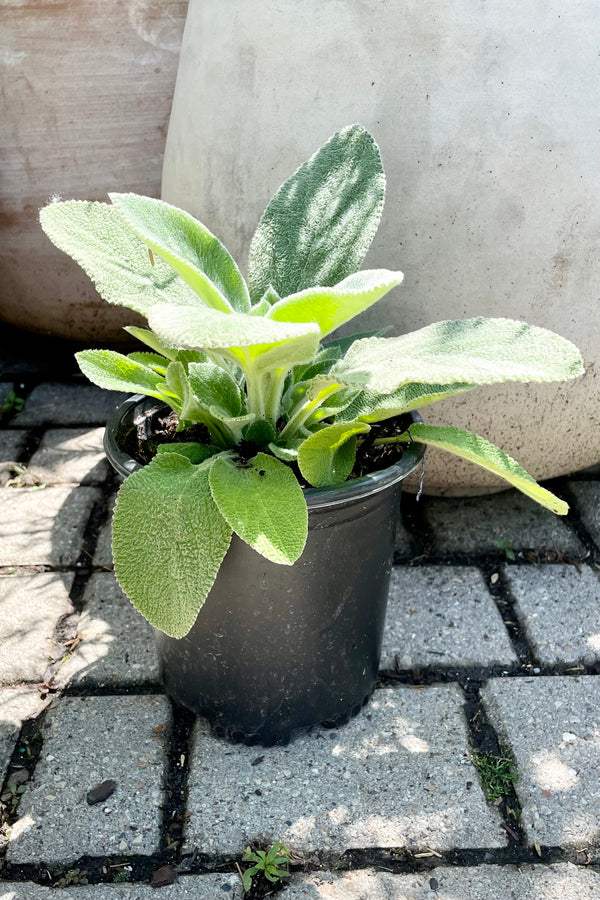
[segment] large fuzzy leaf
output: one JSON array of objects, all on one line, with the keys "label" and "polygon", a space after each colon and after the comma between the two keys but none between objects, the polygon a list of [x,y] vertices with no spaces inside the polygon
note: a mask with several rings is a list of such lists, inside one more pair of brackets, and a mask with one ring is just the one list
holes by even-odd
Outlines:
[{"label": "large fuzzy leaf", "polygon": [[190,363],[188,369],[188,377],[190,386],[195,396],[201,405],[221,412],[224,417],[238,417],[242,414],[244,395],[237,383],[230,374],[221,367],[209,362],[204,363]]},{"label": "large fuzzy leaf", "polygon": [[252,300],[257,303],[270,285],[283,297],[316,285],[333,286],[359,268],[377,230],[385,196],[385,180],[379,150],[370,134],[359,125],[352,125],[335,134],[279,188],[262,217],[251,243],[249,262],[249,281]]},{"label": "large fuzzy leaf", "polygon": [[382,394],[369,390],[355,392],[354,398],[341,412],[336,418],[340,421],[352,421],[358,419],[367,422],[376,422],[418,409],[439,401],[473,389],[478,385],[458,383],[450,385],[426,384],[419,384],[411,383],[404,385],[391,394]]},{"label": "large fuzzy leaf", "polygon": [[361,339],[372,337],[382,337],[391,330],[391,326],[387,326],[383,328],[353,334],[340,337],[330,338],[323,342],[323,349],[337,348],[339,352],[340,357],[346,354],[352,344]]},{"label": "large fuzzy leaf", "polygon": [[471,319],[439,322],[398,338],[372,338],[359,341],[352,345],[343,359],[331,368],[330,377],[344,383],[357,385],[388,395],[407,382],[431,384],[473,383],[478,385],[509,381],[538,382],[567,380],[583,373],[582,356],[572,343],[548,330],[507,319]]},{"label": "large fuzzy leaf", "polygon": [[116,577],[124,591],[141,614],[153,625],[172,637],[181,638],[190,630],[212,586],[230,542],[231,529],[219,512],[212,498],[206,468],[195,466],[179,453],[164,453],[155,457],[150,464],[130,476],[123,484],[118,494],[113,521],[113,551]]},{"label": "large fuzzy leaf", "polygon": [[166,369],[169,363],[168,359],[160,355],[146,352],[134,352],[127,355],[129,359],[151,369],[155,370],[159,374],[164,377],[166,373]]},{"label": "large fuzzy leaf", "polygon": [[213,497],[221,513],[239,537],[259,553],[275,563],[291,565],[299,558],[305,546],[308,526],[308,511],[302,490],[290,467],[267,454],[259,453],[245,466],[238,465],[232,460],[222,456],[214,462],[210,471],[210,485]]},{"label": "large fuzzy leaf", "polygon": [[316,352],[321,332],[315,324],[282,323],[241,313],[225,314],[215,310],[190,307],[170,307],[156,306],[148,314],[151,327],[164,341],[173,343],[181,347],[195,349],[235,349],[239,351],[252,348],[247,357],[260,363],[259,367],[277,368],[283,365],[289,366],[310,361]]},{"label": "large fuzzy leaf", "polygon": [[129,193],[125,194],[113,193],[109,197],[138,238],[173,268],[207,305],[225,312],[235,309],[244,312],[249,310],[250,304],[247,286],[233,258],[217,238],[203,225],[189,214],[162,201]]},{"label": "large fuzzy leaf", "polygon": [[115,207],[105,203],[74,200],[50,204],[41,210],[40,219],[42,227],[52,242],[76,261],[91,278],[102,297],[110,303],[127,307],[145,316],[150,306],[159,303],[197,305],[202,303],[195,293],[170,266],[157,257],[152,264],[147,248],[126,223]]},{"label": "large fuzzy leaf", "polygon": [[302,474],[310,484],[316,487],[340,484],[344,482],[350,474],[354,465],[357,435],[369,432],[370,426],[361,422],[334,424],[312,434],[298,448],[298,464]]},{"label": "large fuzzy leaf", "polygon": [[365,270],[354,273],[333,287],[314,287],[286,297],[271,307],[266,317],[277,321],[300,322],[317,322],[323,335],[327,335],[375,303],[403,280],[403,273],[384,270]]},{"label": "large fuzzy leaf", "polygon": [[162,380],[162,376],[153,369],[115,351],[103,350],[85,350],[75,354],[79,366],[84,375],[91,381],[98,386],[105,389],[138,393],[158,398],[163,396],[158,387]]},{"label": "large fuzzy leaf", "polygon": [[134,326],[126,326],[124,330],[154,350],[159,354],[170,360],[175,360],[179,352],[176,347],[166,345],[157,338],[150,330]]},{"label": "large fuzzy leaf", "polygon": [[512,458],[499,448],[477,435],[459,428],[417,424],[410,427],[408,434],[416,442],[440,448],[470,461],[499,476],[540,504],[558,514],[565,515],[569,508],[566,503],[547,490],[543,488]]}]

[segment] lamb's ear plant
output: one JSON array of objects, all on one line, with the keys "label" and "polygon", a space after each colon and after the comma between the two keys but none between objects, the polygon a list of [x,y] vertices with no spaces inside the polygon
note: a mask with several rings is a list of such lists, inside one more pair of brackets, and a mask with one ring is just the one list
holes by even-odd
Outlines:
[{"label": "lamb's ear plant", "polygon": [[52,203],[41,211],[41,224],[52,241],[82,265],[106,300],[145,315],[149,328],[127,328],[146,348],[128,355],[106,350],[89,350],[76,354],[82,372],[98,386],[144,394],[162,401],[177,412],[180,430],[201,423],[210,437],[205,441],[162,445],[152,462],[126,479],[119,492],[113,523],[114,564],[118,581],[139,611],[156,627],[177,638],[190,630],[221,566],[233,532],[268,560],[290,566],[302,555],[307,535],[307,506],[298,475],[315,488],[342,484],[351,475],[360,443],[417,442],[442,448],[486,468],[557,514],[567,513],[567,504],[543,488],[501,449],[459,428],[416,424],[393,436],[378,436],[381,422],[482,385],[508,381],[537,382],[568,380],[584,372],[578,348],[552,332],[517,321],[479,318],[441,322],[399,337],[384,337],[379,333],[334,339],[332,333],[385,296],[403,280],[402,272],[377,269],[358,271],[376,231],[384,202],[385,181],[379,150],[369,133],[355,124],[337,133],[280,188],[264,212],[251,243],[247,283],[228,251],[208,229],[190,215],[163,202],[132,194],[110,194],[110,203],[72,201]]}]

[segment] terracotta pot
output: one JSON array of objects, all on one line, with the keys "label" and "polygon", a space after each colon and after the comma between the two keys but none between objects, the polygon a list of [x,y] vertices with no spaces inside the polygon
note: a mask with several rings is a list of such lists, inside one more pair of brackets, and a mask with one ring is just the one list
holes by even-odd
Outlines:
[{"label": "terracotta pot", "polygon": [[123,341],[122,326],[139,319],[134,313],[102,302],[83,270],[51,245],[39,226],[38,211],[54,193],[66,199],[105,199],[108,190],[133,191],[158,197],[164,144],[187,5],[186,0],[11,0],[3,5],[2,50],[3,105],[2,152],[4,162],[0,201],[0,317],[5,321],[33,331],[84,341]]},{"label": "terracotta pot", "polygon": [[[598,308],[600,218],[597,171],[600,143],[596,114],[596,73],[600,23],[595,0],[565,4],[560,0],[510,0],[506,3],[440,3],[435,0],[330,0],[264,0],[260,5],[232,0],[191,0],[165,154],[162,197],[200,216],[243,263],[257,219],[279,184],[337,129],[358,120],[372,132],[381,147],[389,184],[382,224],[366,264],[404,270],[405,284],[361,318],[360,329],[390,324],[401,334],[438,320],[480,315],[513,317],[557,331],[581,347],[588,372],[584,378],[561,386],[511,385],[481,389],[424,410],[425,421],[457,425],[480,433],[510,452],[537,478],[550,478],[600,461],[600,318]],[[470,493],[503,486],[490,473],[431,449],[424,484],[430,492]]]}]

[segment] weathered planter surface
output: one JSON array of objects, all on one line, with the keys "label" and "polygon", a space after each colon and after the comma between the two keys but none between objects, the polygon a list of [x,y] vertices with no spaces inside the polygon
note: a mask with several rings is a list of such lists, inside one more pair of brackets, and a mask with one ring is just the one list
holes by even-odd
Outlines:
[{"label": "weathered planter surface", "polygon": [[[266,0],[259,4],[229,0],[191,0],[165,154],[163,198],[193,211],[243,260],[257,219],[277,186],[334,131],[356,120],[368,128],[380,144],[388,177],[387,208],[367,264],[404,270],[404,285],[362,318],[365,328],[392,323],[399,334],[441,319],[482,315],[518,318],[552,329],[574,341],[582,350],[588,374],[577,382],[556,386],[503,386],[478,390],[426,410],[426,421],[453,424],[482,434],[512,453],[538,479],[562,474],[600,461],[600,317],[598,311],[600,208],[597,202],[600,143],[596,98],[598,93],[600,24],[595,0],[534,0],[503,3],[359,0],[305,0]],[[459,459],[429,451],[425,490],[469,493],[502,485],[493,476]]]},{"label": "weathered planter surface", "polygon": [[3,82],[3,124],[0,140],[3,174],[0,192],[0,319],[26,329],[72,339],[90,341],[123,340],[122,325],[134,323],[135,313],[102,302],[83,270],[51,244],[38,223],[38,210],[52,197],[106,200],[108,190],[130,191],[159,196],[162,159],[187,0],[19,0],[2,4],[1,75]]},{"label": "weathered planter surface", "polygon": [[[161,678],[170,696],[208,720],[216,733],[231,740],[270,745],[287,742],[296,730],[321,723],[337,726],[359,712],[372,693],[378,672],[402,481],[421,460],[424,448],[413,444],[395,466],[335,488],[305,491],[310,520],[305,552],[293,566],[277,565],[263,558],[234,535],[215,582],[188,636],[177,640],[155,630]],[[106,430],[105,445],[108,457],[118,473],[124,476],[140,466],[118,447],[157,402],[135,396],[118,407]]]}]

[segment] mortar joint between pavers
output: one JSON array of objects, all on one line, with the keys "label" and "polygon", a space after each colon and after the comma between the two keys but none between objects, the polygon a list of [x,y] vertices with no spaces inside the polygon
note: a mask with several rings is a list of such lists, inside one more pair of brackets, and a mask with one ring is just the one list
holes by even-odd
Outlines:
[{"label": "mortar joint between pavers", "polygon": [[180,862],[182,858],[181,850],[187,816],[188,781],[195,715],[171,700],[172,714],[172,723],[166,746],[166,762],[163,789],[164,802],[162,812],[160,851],[173,862]]},{"label": "mortar joint between pavers", "polygon": [[[34,778],[36,769],[43,747],[43,727],[50,702],[50,698],[35,717],[27,718],[22,724],[9,762],[6,770],[6,774],[0,790],[0,797],[4,796],[9,790],[9,780],[12,773],[19,769],[27,769],[29,776],[24,784],[26,785]],[[18,818],[21,795],[17,795],[16,802],[7,804],[0,801],[0,878],[4,871],[3,864],[8,845],[7,832]]]},{"label": "mortar joint between pavers", "polygon": [[[515,759],[510,747],[502,746],[499,737],[487,716],[480,693],[483,683],[469,680],[461,684],[465,698],[464,712],[468,728],[469,744],[473,755],[490,754],[497,759],[508,757],[512,763],[511,769],[518,776]],[[505,794],[494,803],[503,820],[502,825],[510,844],[515,844],[525,847],[527,842],[525,834],[520,822],[522,810],[514,783],[509,782],[505,787]],[[485,794],[485,788],[478,770],[477,775]]]},{"label": "mortar joint between pavers", "polygon": [[539,667],[534,648],[518,616],[515,599],[509,587],[505,565],[486,564],[479,567],[486,584],[488,591],[498,610],[514,651],[522,667],[531,670]]}]

